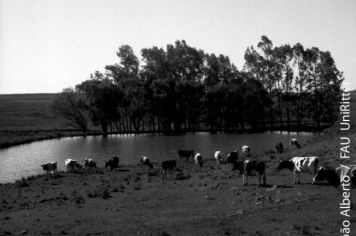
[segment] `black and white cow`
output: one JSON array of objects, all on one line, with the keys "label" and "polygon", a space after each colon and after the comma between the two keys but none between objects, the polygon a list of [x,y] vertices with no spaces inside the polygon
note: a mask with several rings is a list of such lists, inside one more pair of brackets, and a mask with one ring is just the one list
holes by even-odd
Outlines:
[{"label": "black and white cow", "polygon": [[50,174],[53,170],[53,174],[56,175],[57,171],[57,162],[51,162],[47,163],[40,166],[43,168],[43,171],[46,171],[47,174]]},{"label": "black and white cow", "polygon": [[151,170],[153,168],[153,164],[151,163],[149,158],[146,156],[141,156],[140,162],[143,169],[144,166],[148,166]]},{"label": "black and white cow", "polygon": [[221,151],[216,151],[214,154],[214,159],[215,159],[217,164],[222,164],[224,161],[222,156]]},{"label": "black and white cow", "polygon": [[116,168],[119,168],[119,157],[115,156],[114,155],[111,159],[106,162],[105,163],[105,168],[109,167],[111,171]]},{"label": "black and white cow", "polygon": [[296,148],[300,149],[301,147],[297,139],[295,138],[294,138],[290,140],[290,148],[292,148],[292,149],[296,147]]},{"label": "black and white cow", "polygon": [[177,166],[176,161],[174,160],[165,160],[167,161],[162,161],[161,164],[162,169],[161,176],[162,179],[168,179],[167,177],[167,173],[170,169],[170,171],[175,171]]},{"label": "black and white cow", "polygon": [[231,152],[227,155],[227,163],[233,164],[237,162],[238,158],[238,152],[235,150]]},{"label": "black and white cow", "polygon": [[243,145],[242,148],[242,152],[245,153],[249,153],[251,149],[250,148],[248,145]]},{"label": "black and white cow", "polygon": [[313,179],[313,183],[317,183],[321,182],[326,181],[330,184],[336,187],[340,185],[340,182],[343,182],[344,179],[347,174],[347,178],[349,178],[352,185],[356,187],[356,166],[350,166],[340,165],[340,166],[334,169],[328,169],[324,167],[320,167],[317,172]]},{"label": "black and white cow", "polygon": [[197,153],[194,158],[194,160],[195,164],[200,165],[198,166],[203,167],[203,159],[201,154],[199,153]]},{"label": "black and white cow", "polygon": [[92,159],[85,158],[84,161],[83,165],[86,167],[93,168],[97,168],[97,163]]},{"label": "black and white cow", "polygon": [[187,162],[191,156],[193,159],[195,154],[194,150],[178,150],[177,152],[180,159],[181,159],[185,158],[186,160]]},{"label": "black and white cow", "polygon": [[277,170],[288,169],[293,172],[294,180],[294,184],[300,183],[300,174],[301,172],[306,173],[311,173],[314,177],[317,171],[318,166],[319,162],[319,158],[314,156],[315,157],[294,157],[289,160],[281,160],[277,168]]},{"label": "black and white cow", "polygon": [[82,165],[79,164],[77,160],[71,159],[66,159],[65,162],[65,164],[67,171],[74,171],[82,168]]},{"label": "black and white cow", "polygon": [[243,175],[243,185],[247,185],[248,183],[248,176],[250,176],[255,172],[257,173],[258,177],[258,186],[263,185],[261,184],[266,185],[266,166],[264,161],[246,160],[244,161],[238,161],[234,163],[232,171],[233,170],[238,170],[241,172],[239,173]]},{"label": "black and white cow", "polygon": [[284,150],[283,144],[280,142],[276,144],[275,147],[277,153],[283,153],[283,148]]}]

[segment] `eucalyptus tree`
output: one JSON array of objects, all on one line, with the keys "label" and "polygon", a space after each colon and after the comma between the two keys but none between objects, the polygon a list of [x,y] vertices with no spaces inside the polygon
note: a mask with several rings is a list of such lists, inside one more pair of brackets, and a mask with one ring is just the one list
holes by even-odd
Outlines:
[{"label": "eucalyptus tree", "polygon": [[337,68],[329,51],[324,52],[315,47],[305,50],[305,59],[307,67],[308,79],[307,88],[310,94],[309,111],[311,116],[316,124],[318,130],[320,130],[322,122],[332,123],[336,121],[337,117],[337,104],[340,93],[340,87],[343,80],[343,75]]},{"label": "eucalyptus tree", "polygon": [[[273,45],[272,41],[266,36],[262,36],[261,40],[258,44],[258,47],[261,51],[262,55],[256,50],[252,46],[247,49],[244,56],[245,60],[245,69],[252,74],[256,78],[261,81],[268,93],[270,101],[272,101],[274,97],[276,90],[276,84],[278,84],[278,78],[280,78],[279,74],[280,72],[278,64],[275,60],[274,56]],[[274,128],[274,122],[275,114],[274,103],[269,103],[268,109],[270,128]]]},{"label": "eucalyptus tree", "polygon": [[256,131],[257,130],[265,128],[265,121],[268,110],[266,109],[272,101],[268,95],[268,93],[261,82],[250,74],[245,72],[240,72],[241,76],[244,81],[243,86],[244,96],[243,94],[244,100],[243,108],[244,114],[244,124],[248,124],[251,129]]},{"label": "eucalyptus tree", "polygon": [[108,131],[108,126],[113,122],[117,122],[120,118],[120,114],[117,109],[120,99],[118,99],[121,95],[115,88],[112,80],[105,75],[98,71],[96,71],[91,75],[91,79],[87,80],[76,86],[76,88],[79,92],[85,96],[85,103],[91,119],[94,125],[100,125],[101,129],[105,135]]},{"label": "eucalyptus tree", "polygon": [[299,131],[301,124],[302,120],[308,115],[307,108],[308,101],[307,100],[307,77],[308,77],[306,60],[304,60],[305,56],[305,50],[303,46],[299,42],[292,47],[293,53],[293,67],[295,72],[294,87],[293,85],[294,97],[292,107],[291,106],[293,116],[294,116],[297,124],[297,128]]},{"label": "eucalyptus tree", "polygon": [[132,48],[128,45],[122,45],[116,53],[121,63],[105,66],[108,76],[112,78],[116,90],[122,95],[121,100],[117,103],[119,111],[121,112],[122,122],[123,127],[126,132],[140,132],[144,127],[143,121],[147,111],[146,104],[144,86],[144,82],[139,75],[139,61]]},{"label": "eucalyptus tree", "polygon": [[279,47],[274,47],[274,57],[277,64],[276,65],[278,69],[278,76],[276,79],[276,90],[275,88],[278,104],[278,108],[279,116],[281,124],[281,127],[283,127],[283,122],[284,110],[287,118],[287,130],[290,130],[291,120],[291,108],[293,97],[293,85],[294,81],[293,80],[294,76],[293,63],[294,57],[292,47],[287,44]]}]

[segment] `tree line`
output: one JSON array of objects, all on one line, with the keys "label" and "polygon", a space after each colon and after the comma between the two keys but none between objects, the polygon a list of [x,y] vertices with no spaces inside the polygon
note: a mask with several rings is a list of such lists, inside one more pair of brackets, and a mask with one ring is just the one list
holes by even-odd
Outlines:
[{"label": "tree line", "polygon": [[96,71],[91,74],[89,79],[79,84],[73,89],[65,89],[53,102],[51,107],[54,111],[67,119],[72,126],[86,133],[91,125],[101,128],[103,133],[113,132],[123,133],[159,132],[213,131],[237,132],[247,130],[257,131],[269,129],[292,130],[302,130],[309,126],[318,130],[335,122],[338,115],[337,107],[341,90],[342,74],[337,68],[329,51],[324,52],[315,47],[305,48],[299,43],[292,46],[288,44],[276,46],[266,36],[262,36],[255,50],[253,46],[248,47],[244,55],[245,63],[243,70],[238,70],[226,55],[210,54],[190,46],[183,40],[167,45],[165,49],[156,47],[141,49],[141,61],[135,54],[129,45],[122,45],[116,53],[120,62],[105,66],[104,72]]}]

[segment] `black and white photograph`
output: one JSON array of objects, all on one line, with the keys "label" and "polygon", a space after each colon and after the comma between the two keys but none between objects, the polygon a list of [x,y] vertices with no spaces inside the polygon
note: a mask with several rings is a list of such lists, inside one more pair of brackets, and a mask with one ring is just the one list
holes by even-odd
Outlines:
[{"label": "black and white photograph", "polygon": [[356,1],[352,0],[41,0],[0,0],[0,236],[26,235],[31,236],[95,236],[336,236],[356,236]]}]

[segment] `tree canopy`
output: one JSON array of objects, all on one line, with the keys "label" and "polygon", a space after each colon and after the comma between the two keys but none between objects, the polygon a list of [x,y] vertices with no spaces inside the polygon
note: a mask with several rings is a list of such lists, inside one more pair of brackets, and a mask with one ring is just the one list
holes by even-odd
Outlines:
[{"label": "tree canopy", "polygon": [[[121,46],[116,53],[119,62],[106,66],[103,72],[95,71],[89,79],[76,86],[75,90],[70,91],[71,96],[80,96],[81,102],[80,109],[76,106],[69,106],[63,110],[82,110],[88,115],[78,118],[70,112],[61,113],[84,131],[88,125],[83,120],[101,128],[104,133],[108,133],[108,127],[113,132],[137,133],[142,132],[170,132],[199,131],[197,130],[236,132],[248,129],[257,131],[266,129],[301,130],[308,126],[317,129],[335,123],[337,116],[337,104],[343,79],[342,74],[337,68],[329,51],[322,51],[315,47],[306,49],[300,44],[274,46],[272,41],[266,36],[262,36],[256,47],[251,46],[246,49],[244,68],[239,71],[226,55],[215,55],[188,45],[184,40],[169,44],[164,48],[153,47],[142,49],[140,61],[129,44]],[[66,97],[69,91],[64,91],[55,102],[71,103]]]}]

